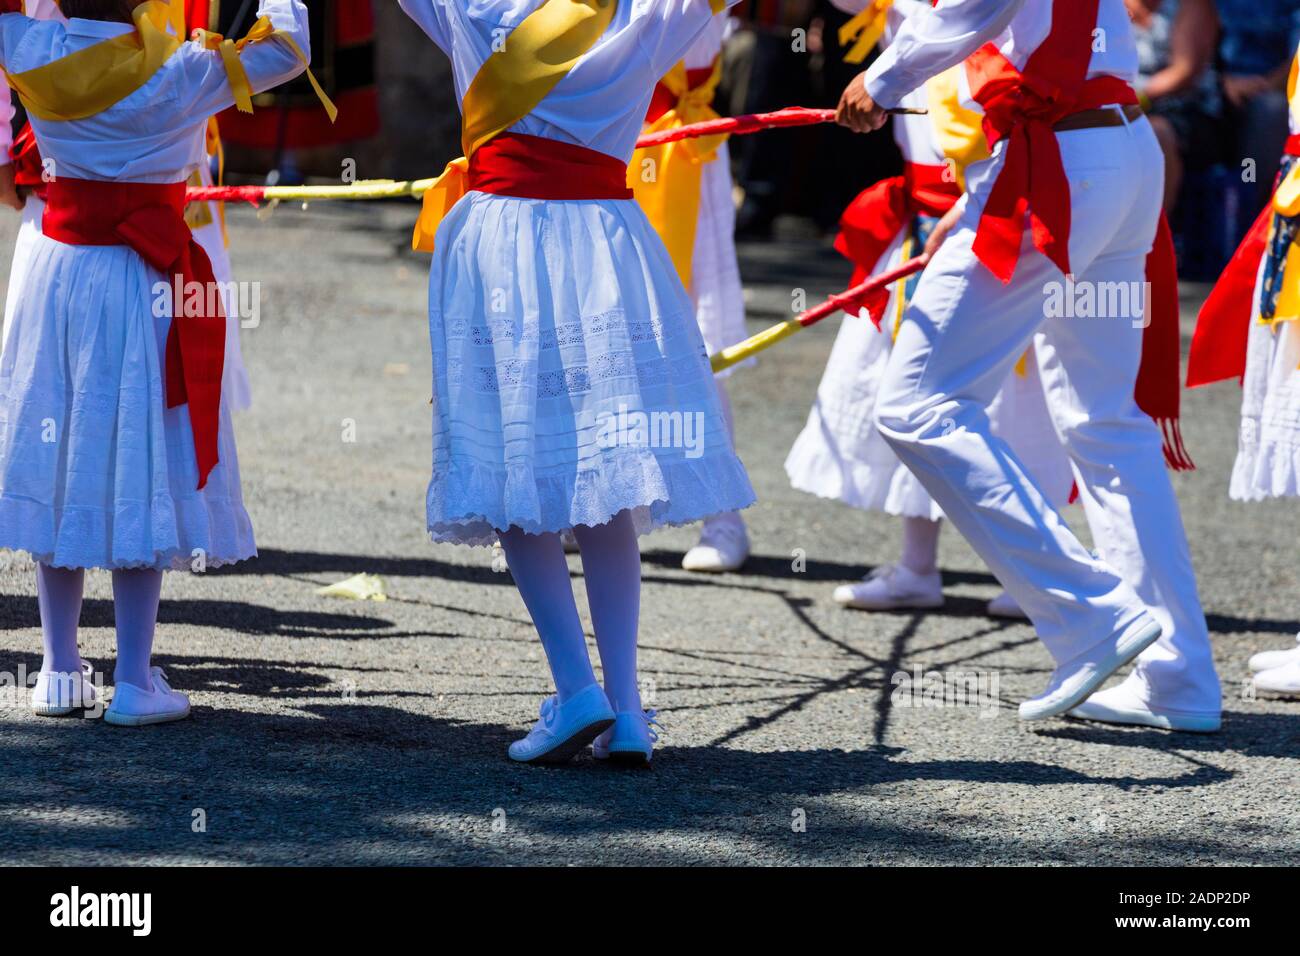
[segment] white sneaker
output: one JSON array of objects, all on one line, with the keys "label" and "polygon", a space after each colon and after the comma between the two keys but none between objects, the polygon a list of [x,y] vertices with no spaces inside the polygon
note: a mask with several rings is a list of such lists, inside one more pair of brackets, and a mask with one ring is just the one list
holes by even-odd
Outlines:
[{"label": "white sneaker", "polygon": [[875,569],[859,583],[837,587],[832,597],[841,606],[866,610],[885,610],[919,608],[936,608],[944,605],[941,576],[938,571],[923,575],[914,572],[902,565],[885,565]]},{"label": "white sneaker", "polygon": [[1261,652],[1254,655],[1250,658],[1248,665],[1251,672],[1255,673],[1280,667],[1284,665],[1300,661],[1300,634],[1297,634],[1297,647],[1282,650]]},{"label": "white sneaker", "polygon": [[1257,691],[1266,695],[1285,697],[1300,697],[1300,661],[1293,661],[1284,665],[1263,671],[1254,675],[1254,685]]},{"label": "white sneaker", "polygon": [[554,764],[566,762],[588,745],[614,722],[615,715],[601,686],[593,683],[562,704],[554,694],[542,702],[539,712],[539,720],[524,738],[511,744],[508,751],[509,757],[517,762]]},{"label": "white sneaker", "polygon": [[987,604],[987,612],[990,617],[1023,620],[1028,620],[1028,616],[1015,600],[1007,591],[1003,590]]},{"label": "white sneaker", "polygon": [[1206,733],[1217,732],[1221,726],[1221,712],[1188,712],[1153,706],[1140,691],[1147,685],[1134,674],[1124,681],[1113,687],[1095,693],[1068,713],[1069,717],[1106,723],[1150,727],[1167,730]]},{"label": "white sneaker", "polygon": [[1113,674],[1158,640],[1162,632],[1160,625],[1145,612],[1121,633],[1114,634],[1075,658],[1057,667],[1050,677],[1047,689],[1043,693],[1020,704],[1019,715],[1022,720],[1040,720],[1064,714],[1081,704]]},{"label": "white sneaker", "polygon": [[612,726],[597,737],[592,744],[593,756],[597,759],[630,766],[648,766],[651,762],[654,744],[660,738],[655,728],[663,728],[656,720],[657,712],[654,708],[643,711],[631,711],[618,713]]},{"label": "white sneaker", "polygon": [[151,668],[152,688],[144,688],[130,683],[120,682],[115,685],[113,698],[104,715],[104,720],[108,723],[120,726],[142,726],[177,721],[188,717],[190,713],[190,699],[184,694],[173,690],[168,683],[163,668],[155,666]]},{"label": "white sneaker", "polygon": [[31,695],[31,708],[37,716],[68,716],[80,710],[84,711],[93,708],[97,698],[92,664],[81,659],[79,672],[40,672]]},{"label": "white sneaker", "polygon": [[739,514],[734,512],[710,517],[704,521],[699,543],[686,554],[682,561],[682,568],[689,571],[716,573],[736,571],[742,567],[750,554],[750,541],[744,521]]}]

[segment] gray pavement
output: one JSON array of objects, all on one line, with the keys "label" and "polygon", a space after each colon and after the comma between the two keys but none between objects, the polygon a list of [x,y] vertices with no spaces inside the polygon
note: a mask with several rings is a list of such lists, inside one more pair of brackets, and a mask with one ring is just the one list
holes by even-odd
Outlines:
[{"label": "gray pavement", "polygon": [[[1051,663],[1028,626],[988,619],[981,610],[997,585],[958,535],[945,534],[941,559],[951,600],[937,614],[868,614],[837,609],[830,590],[897,554],[896,524],[791,491],[781,465],[806,413],[838,319],[788,342],[733,380],[741,450],[761,499],[748,514],[757,554],[744,573],[701,579],[676,568],[694,533],[680,528],[646,538],[642,660],[667,732],[652,772],[617,772],[584,759],[565,769],[520,768],[505,761],[505,745],[528,726],[549,686],[541,650],[507,574],[493,572],[489,551],[428,544],[422,523],[429,454],[425,262],[406,251],[414,206],[282,208],[264,222],[244,208],[230,216],[237,277],[263,283],[262,324],[244,334],[256,406],[237,420],[244,488],[262,551],[259,561],[204,574],[168,576],[156,655],[196,706],[192,721],[133,732],[92,721],[37,719],[11,699],[0,703],[0,863],[963,864],[1271,864],[1300,862],[1300,704],[1248,699],[1241,690],[1250,653],[1289,644],[1300,627],[1300,509],[1294,501],[1247,506],[1226,499],[1240,392],[1229,383],[1187,397],[1186,438],[1201,470],[1177,478],[1225,688],[1225,731],[1210,738],[1058,722],[1020,726],[1013,705],[1042,687]],[[801,242],[743,249],[754,330],[788,313],[792,287],[807,287],[811,300],[842,287],[849,271],[824,246]],[[26,556],[0,552],[0,671],[39,667],[39,630],[31,566]],[[994,702],[933,708],[897,693],[896,674],[974,672]],[[111,669],[112,611],[107,575],[90,575],[82,636],[86,657]],[[317,597],[316,588],[365,570],[386,579],[389,601],[358,603]],[[1186,288],[1187,320],[1206,290]],[[0,249],[9,249],[15,222],[4,216]]]}]

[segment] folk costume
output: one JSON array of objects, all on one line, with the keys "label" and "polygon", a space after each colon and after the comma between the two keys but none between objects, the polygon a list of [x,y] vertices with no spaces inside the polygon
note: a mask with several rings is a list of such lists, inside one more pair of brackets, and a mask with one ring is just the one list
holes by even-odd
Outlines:
[{"label": "folk costume", "polygon": [[[1221,697],[1187,543],[1164,460],[1180,457],[1180,448],[1140,406],[1139,367],[1146,363],[1142,330],[1149,317],[1142,292],[1159,222],[1163,157],[1132,91],[1138,57],[1122,0],[952,0],[911,16],[863,79],[876,104],[894,107],[925,80],[965,61],[960,81],[969,104],[981,108],[993,157],[968,167],[962,218],[924,272],[906,309],[874,414],[884,437],[1028,614],[1058,664],[1044,692],[1020,706],[1023,719],[1040,719],[1073,711],[1080,716],[1193,730],[1218,729]],[[1089,524],[1099,530],[1096,556],[1077,540],[1011,446],[991,432],[987,407],[1031,341],[1058,432],[1070,454]],[[1140,657],[1130,678],[1080,707],[1115,670]],[[1074,309],[1075,295],[1104,293],[1105,308]]]},{"label": "folk costume", "polygon": [[[598,737],[597,752],[615,759],[649,760],[652,718],[641,709],[635,662],[640,573],[636,534],[747,507],[755,498],[744,468],[733,451],[694,307],[670,256],[627,186],[628,167],[658,80],[673,68],[728,2],[706,0],[402,0],[403,8],[450,58],[462,107],[464,151],[427,194],[413,244],[432,253],[429,308],[433,371],[433,472],[427,495],[427,524],[433,540],[490,546],[497,537],[546,650],[557,693],[543,702],[536,727],[509,749],[512,759],[528,762],[564,761]],[[605,684],[595,682],[559,539],[571,529],[580,547]]]},{"label": "folk costume", "polygon": [[209,261],[183,219],[185,186],[199,161],[210,115],[303,71],[308,53],[305,10],[296,0],[264,0],[256,27],[236,45],[215,37],[183,43],[176,8],[155,0],[135,7],[133,24],[94,20],[38,21],[14,12],[0,16],[0,66],[23,102],[44,159],[56,173],[47,183],[41,234],[33,237],[24,285],[0,362],[0,546],[29,552],[36,561],[46,658],[32,702],[38,713],[69,713],[91,694],[77,650],[76,630],[84,568],[112,570],[118,635],[117,693],[105,719],[131,725],[177,719],[188,714],[188,703],[149,662],[162,570],[219,566],[255,556],[252,528],[241,498],[238,459],[221,385],[226,326]]}]

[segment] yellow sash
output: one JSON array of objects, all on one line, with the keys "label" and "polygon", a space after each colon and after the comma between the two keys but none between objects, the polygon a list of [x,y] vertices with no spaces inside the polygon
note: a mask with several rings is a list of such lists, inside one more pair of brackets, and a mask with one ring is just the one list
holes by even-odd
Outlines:
[{"label": "yellow sash", "polygon": [[[725,135],[684,140],[636,151],[629,169],[629,186],[668,250],[684,286],[691,289],[693,260],[701,197],[703,165],[717,160],[719,147],[728,139]],[[686,65],[680,62],[661,82],[677,100],[675,106],[646,128],[646,134],[718,118],[712,104],[722,76],[721,55],[715,59],[712,76],[700,86],[690,90]]]},{"label": "yellow sash", "polygon": [[[1265,325],[1300,319],[1300,244],[1293,243],[1287,255],[1284,271],[1282,287],[1277,300],[1274,316],[1270,319],[1260,319]],[[1289,217],[1300,214],[1300,162],[1297,162],[1279,185],[1273,198],[1273,208],[1279,214]],[[1288,95],[1293,121],[1300,121],[1300,98],[1297,94],[1297,81],[1300,74],[1300,52],[1292,61],[1288,85]]]},{"label": "yellow sash", "polygon": [[839,42],[841,46],[852,46],[844,58],[844,62],[852,64],[860,64],[864,62],[883,34],[887,20],[887,13],[893,4],[893,0],[873,0],[866,8],[842,26],[839,31]]},{"label": "yellow sash", "polygon": [[616,12],[617,0],[549,0],[518,24],[499,48],[483,63],[463,98],[462,157],[448,164],[443,173],[424,195],[422,210],[413,235],[413,249],[432,253],[437,228],[447,213],[468,191],[469,159],[477,149],[531,113],[603,35]]},{"label": "yellow sash", "polygon": [[157,0],[150,0],[133,10],[136,31],[107,39],[38,68],[16,74],[5,72],[7,82],[18,92],[27,112],[44,120],[61,121],[82,119],[102,112],[143,86],[181,45],[182,37],[167,32],[168,25],[174,23],[173,5]]}]

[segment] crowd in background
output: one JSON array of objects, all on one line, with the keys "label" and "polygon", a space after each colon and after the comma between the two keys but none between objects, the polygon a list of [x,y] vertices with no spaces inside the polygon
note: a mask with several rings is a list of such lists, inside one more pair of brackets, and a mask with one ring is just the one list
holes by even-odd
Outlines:
[{"label": "crowd in background", "polygon": [[[1166,206],[1180,235],[1180,249],[1191,272],[1214,274],[1269,195],[1288,132],[1287,81],[1300,30],[1300,0],[1125,0],[1137,34],[1141,67],[1139,91],[1165,151],[1167,163]],[[899,162],[887,131],[860,138],[840,129],[826,127],[745,137],[734,145],[737,181],[744,198],[737,229],[744,239],[768,236],[778,216],[795,210],[810,216],[822,231],[833,229],[840,210],[866,185],[896,171]],[[759,112],[791,105],[834,106],[846,82],[863,68],[844,63],[836,34],[848,17],[825,0],[749,0],[734,11],[742,26],[729,43],[722,108],[729,113]]]}]

